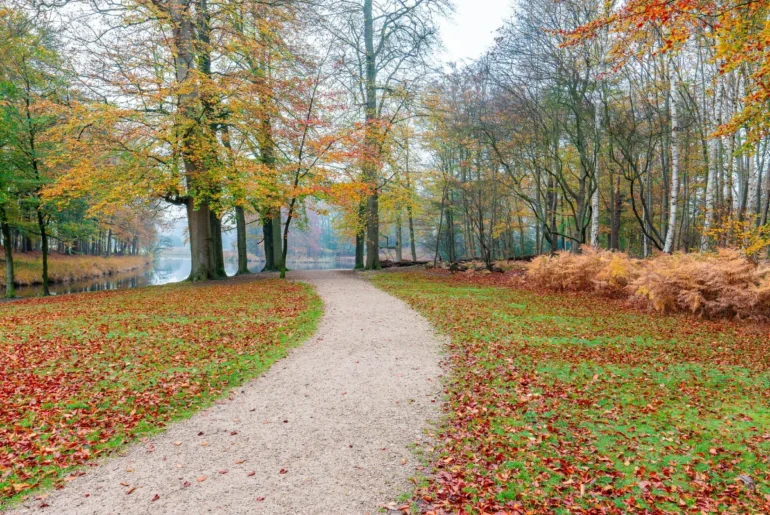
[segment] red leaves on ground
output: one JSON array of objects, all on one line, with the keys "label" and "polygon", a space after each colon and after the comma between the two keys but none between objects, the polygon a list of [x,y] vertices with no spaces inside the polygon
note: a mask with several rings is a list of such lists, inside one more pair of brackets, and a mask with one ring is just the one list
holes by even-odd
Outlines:
[{"label": "red leaves on ground", "polygon": [[247,282],[207,285],[184,284],[125,291],[113,291],[20,301],[0,306],[0,446],[0,494],[6,498],[25,493],[47,478],[56,478],[63,469],[83,463],[152,426],[158,427],[182,413],[203,405],[236,384],[259,373],[285,352],[286,346],[308,334],[317,315],[317,301],[308,287],[294,283],[258,280]]},{"label": "red leaves on ground", "polygon": [[616,300],[583,294],[552,294],[523,288],[501,274],[452,275],[434,272],[381,274],[372,280],[408,302],[451,336],[448,357],[452,369],[447,384],[446,423],[438,435],[433,461],[434,473],[416,491],[412,502],[425,514],[641,514],[770,513],[770,433],[767,429],[770,375],[770,326],[642,313]]}]

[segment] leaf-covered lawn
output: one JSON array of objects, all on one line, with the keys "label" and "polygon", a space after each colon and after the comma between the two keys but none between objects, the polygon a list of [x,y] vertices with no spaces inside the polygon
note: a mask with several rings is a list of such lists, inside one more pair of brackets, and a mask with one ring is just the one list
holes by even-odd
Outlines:
[{"label": "leaf-covered lawn", "polygon": [[272,280],[204,285],[181,284],[132,290],[73,295],[0,305],[0,500],[21,496],[37,486],[60,483],[63,472],[129,440],[201,408],[229,388],[258,375],[286,353],[289,347],[311,335],[322,310],[320,300],[307,285]]},{"label": "leaf-covered lawn", "polygon": [[447,385],[447,423],[439,435],[434,474],[414,494],[435,513],[537,513],[623,514],[630,513],[770,513],[770,327],[736,322],[706,322],[687,316],[658,316],[625,307],[621,302],[588,295],[560,295],[488,284],[463,277],[411,272],[375,275],[374,281],[382,288],[406,300],[452,338],[448,353],[453,367]]}]

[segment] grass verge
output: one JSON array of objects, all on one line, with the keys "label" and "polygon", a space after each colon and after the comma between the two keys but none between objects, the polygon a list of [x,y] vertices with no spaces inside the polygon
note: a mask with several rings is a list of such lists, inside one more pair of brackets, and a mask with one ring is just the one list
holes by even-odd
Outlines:
[{"label": "grass verge", "polygon": [[[145,255],[133,256],[114,256],[109,258],[97,256],[75,255],[67,255],[55,253],[51,253],[48,260],[49,270],[49,282],[54,283],[62,283],[103,277],[136,270],[149,266],[152,261],[152,256]],[[16,286],[28,286],[42,284],[42,254],[38,252],[14,254],[14,267],[15,277],[14,282]],[[5,261],[0,259],[0,287],[5,288]]]},{"label": "grass verge", "polygon": [[156,430],[171,421],[187,417],[229,389],[257,376],[314,332],[322,311],[322,304],[309,285],[275,280],[257,280],[248,282],[195,285],[186,283],[132,290],[69,295],[55,298],[25,300],[0,306],[0,493],[3,503],[11,503],[41,487],[60,485],[68,471],[139,436]]},{"label": "grass verge", "polygon": [[561,294],[495,285],[497,280],[421,272],[376,274],[372,282],[410,304],[451,337],[446,425],[438,436],[440,453],[428,484],[416,489],[414,498],[425,510],[438,514],[524,513],[559,514],[770,513],[770,325],[702,321],[692,317],[649,314],[623,306],[621,302],[583,294]]}]

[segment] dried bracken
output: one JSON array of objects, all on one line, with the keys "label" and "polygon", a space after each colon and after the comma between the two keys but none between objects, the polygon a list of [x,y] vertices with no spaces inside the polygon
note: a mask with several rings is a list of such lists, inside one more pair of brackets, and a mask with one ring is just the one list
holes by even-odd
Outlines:
[{"label": "dried bracken", "polygon": [[634,302],[660,312],[687,312],[706,317],[766,318],[770,316],[770,265],[754,263],[737,250],[722,249],[715,253],[689,253],[661,254],[646,260],[633,259],[622,253],[583,248],[581,255],[564,252],[551,257],[542,256],[532,262],[528,271],[528,279],[534,286],[560,291],[597,291],[630,296]]},{"label": "dried bracken", "polygon": [[552,257],[540,256],[531,263],[528,270],[528,276],[534,285],[560,291],[582,291],[595,290],[618,291],[624,288],[639,275],[639,260],[629,258],[627,254],[602,250],[596,250],[589,247],[584,247],[580,254],[561,252]]},{"label": "dried bracken", "polygon": [[666,312],[687,311],[707,317],[765,318],[770,316],[770,268],[765,265],[756,265],[736,250],[722,249],[715,253],[662,255],[644,262],[640,274],[629,286],[629,291],[637,299],[656,310]]}]

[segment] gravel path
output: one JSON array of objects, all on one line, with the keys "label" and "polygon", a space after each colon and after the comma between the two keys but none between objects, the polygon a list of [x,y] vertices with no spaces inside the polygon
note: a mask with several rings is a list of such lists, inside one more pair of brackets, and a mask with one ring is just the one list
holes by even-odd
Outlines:
[{"label": "gravel path", "polygon": [[415,472],[416,460],[407,446],[423,438],[423,430],[439,413],[440,342],[427,322],[404,303],[379,290],[352,272],[293,272],[291,278],[313,283],[325,304],[325,313],[316,335],[259,378],[238,389],[231,398],[167,428],[162,434],[131,446],[120,456],[112,457],[42,500],[29,501],[12,513],[37,512],[45,504],[44,512],[59,514],[192,514],[205,513],[238,514],[372,514],[410,488],[409,477]]}]

